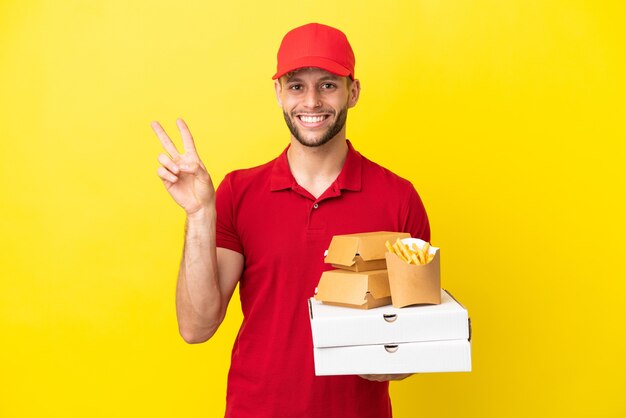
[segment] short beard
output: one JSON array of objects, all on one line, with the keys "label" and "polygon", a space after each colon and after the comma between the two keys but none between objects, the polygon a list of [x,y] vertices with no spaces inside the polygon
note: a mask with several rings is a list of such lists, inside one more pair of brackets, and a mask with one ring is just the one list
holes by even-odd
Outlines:
[{"label": "short beard", "polygon": [[337,135],[342,130],[346,123],[348,106],[344,106],[338,113],[337,119],[319,139],[312,141],[307,141],[299,132],[297,127],[287,113],[283,110],[284,119],[293,137],[297,139],[300,144],[309,147],[318,147],[324,145]]}]

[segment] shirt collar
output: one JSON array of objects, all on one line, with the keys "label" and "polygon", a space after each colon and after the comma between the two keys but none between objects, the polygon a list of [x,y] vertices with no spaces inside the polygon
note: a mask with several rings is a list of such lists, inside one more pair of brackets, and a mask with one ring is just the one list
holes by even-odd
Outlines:
[{"label": "shirt collar", "polygon": [[[348,150],[345,162],[339,175],[334,183],[342,190],[361,191],[362,157],[360,153],[354,149],[350,141],[346,140],[348,146]],[[272,169],[270,187],[271,191],[276,191],[298,187],[297,183],[290,170],[287,155],[288,145],[283,152],[276,158]]]}]

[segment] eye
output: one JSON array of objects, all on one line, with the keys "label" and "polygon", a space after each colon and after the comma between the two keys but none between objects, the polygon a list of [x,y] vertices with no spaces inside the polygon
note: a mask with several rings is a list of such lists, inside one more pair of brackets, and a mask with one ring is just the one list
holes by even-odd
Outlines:
[{"label": "eye", "polygon": [[334,83],[323,83],[321,87],[323,88],[321,89],[332,89],[336,87]]},{"label": "eye", "polygon": [[293,84],[288,86],[288,89],[291,90],[297,91],[302,89],[302,86],[299,84]]}]

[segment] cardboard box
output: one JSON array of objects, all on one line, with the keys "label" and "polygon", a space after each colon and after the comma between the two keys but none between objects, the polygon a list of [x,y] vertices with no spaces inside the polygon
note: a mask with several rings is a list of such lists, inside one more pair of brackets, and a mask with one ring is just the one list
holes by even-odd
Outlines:
[{"label": "cardboard box", "polygon": [[[403,261],[395,254],[387,252],[386,257],[387,267],[389,274],[389,281],[393,306],[398,308],[418,304],[441,304],[440,255],[439,247],[430,247],[430,253],[434,254],[434,258],[428,263],[424,265],[409,264]],[[422,240],[414,238],[408,238],[401,241],[410,246],[415,242],[420,248],[426,243]]]},{"label": "cardboard box", "polygon": [[467,310],[446,291],[440,289],[442,302],[438,305],[423,305],[399,309],[390,306],[377,308],[365,311],[326,305],[311,298],[309,303],[316,375],[390,374],[395,373],[460,372],[471,371],[471,328]]},{"label": "cardboard box", "polygon": [[470,337],[468,311],[445,290],[440,289],[441,304],[406,307],[401,309],[389,305],[367,310],[359,310],[336,306],[329,306],[311,298],[309,302],[310,319],[314,346],[319,348],[343,346],[414,342],[463,339],[467,341]]},{"label": "cardboard box", "polygon": [[386,269],[385,253],[386,253],[385,241],[395,242],[397,238],[410,238],[410,233],[381,231],[379,232],[374,232],[333,236],[325,258],[325,263],[329,263],[334,267],[358,272],[371,270]]},{"label": "cardboard box", "polygon": [[315,372],[316,376],[329,375],[383,374],[402,373],[461,372],[471,372],[471,346],[469,340],[446,340],[444,341],[435,341],[397,344],[352,346],[344,347],[314,348]]},{"label": "cardboard box", "polygon": [[316,290],[315,299],[326,304],[355,308],[368,309],[391,304],[391,298],[387,270],[378,270],[363,272],[352,272],[339,269],[324,272],[321,277]]}]

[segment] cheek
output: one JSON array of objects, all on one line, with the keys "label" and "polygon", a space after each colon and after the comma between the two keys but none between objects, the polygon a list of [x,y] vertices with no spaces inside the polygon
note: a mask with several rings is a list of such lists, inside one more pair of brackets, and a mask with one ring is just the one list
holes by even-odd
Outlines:
[{"label": "cheek", "polygon": [[277,100],[279,104],[281,107],[285,107],[288,102],[288,100],[285,96],[284,94],[281,94],[277,95]]},{"label": "cheek", "polygon": [[294,104],[294,100],[292,99],[288,96],[283,95],[280,99],[281,106],[285,109],[290,109],[292,108]]}]

